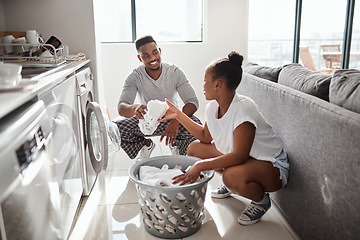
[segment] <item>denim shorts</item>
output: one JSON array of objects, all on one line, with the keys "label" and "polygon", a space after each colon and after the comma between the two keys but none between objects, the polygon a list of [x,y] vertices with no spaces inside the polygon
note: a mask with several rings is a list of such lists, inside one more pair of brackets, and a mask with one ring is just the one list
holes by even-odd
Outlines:
[{"label": "denim shorts", "polygon": [[280,171],[280,178],[282,181],[282,187],[283,187],[287,184],[288,180],[289,172],[289,167],[290,167],[288,159],[287,154],[283,149],[280,154],[276,157],[275,158],[276,160],[274,164],[273,162],[273,166],[278,168]]}]

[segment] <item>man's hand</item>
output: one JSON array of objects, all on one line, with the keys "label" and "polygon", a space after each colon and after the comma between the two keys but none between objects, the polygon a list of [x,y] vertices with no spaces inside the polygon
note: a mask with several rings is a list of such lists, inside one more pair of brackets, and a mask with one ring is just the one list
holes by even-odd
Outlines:
[{"label": "man's hand", "polygon": [[146,114],[147,108],[145,105],[141,105],[139,104],[135,106],[135,114],[138,119],[144,119],[144,115]]},{"label": "man's hand", "polygon": [[163,138],[166,137],[165,142],[166,145],[171,144],[175,144],[176,137],[178,130],[179,126],[179,122],[177,120],[173,119],[169,122],[169,123],[167,127],[164,132],[160,138],[160,140],[161,142]]},{"label": "man's hand", "polygon": [[144,115],[146,114],[147,109],[146,105],[137,104],[121,103],[118,110],[120,116],[126,117],[129,118],[134,116],[134,115],[139,119],[144,119]]}]

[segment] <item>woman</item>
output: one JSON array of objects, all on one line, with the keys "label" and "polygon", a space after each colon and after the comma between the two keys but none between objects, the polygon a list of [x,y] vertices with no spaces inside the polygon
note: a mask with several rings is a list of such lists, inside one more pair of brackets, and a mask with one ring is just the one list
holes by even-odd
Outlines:
[{"label": "woman", "polygon": [[194,122],[166,99],[169,108],[162,121],[175,118],[198,140],[191,143],[186,154],[204,159],[197,162],[185,173],[174,178],[174,183],[186,184],[195,182],[201,171],[210,170],[215,170],[222,175],[224,186],[212,193],[212,197],[223,198],[230,196],[231,192],[252,200],[251,204],[242,212],[238,219],[239,224],[248,225],[258,222],[270,207],[271,203],[268,192],[277,191],[287,184],[289,165],[286,153],[283,149],[281,141],[277,138],[273,130],[263,117],[254,101],[248,97],[236,94],[236,89],[242,79],[242,67],[243,57],[236,52],[231,52],[227,58],[220,59],[210,64],[205,70],[204,91],[206,99],[211,101],[206,106],[206,120],[204,126],[198,124]]}]

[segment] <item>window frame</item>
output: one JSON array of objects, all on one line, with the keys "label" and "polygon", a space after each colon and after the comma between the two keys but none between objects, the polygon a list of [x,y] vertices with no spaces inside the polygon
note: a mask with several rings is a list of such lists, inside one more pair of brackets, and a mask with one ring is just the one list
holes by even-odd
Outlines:
[{"label": "window frame", "polygon": [[[352,31],[354,14],[355,4],[355,0],[347,0],[345,23],[343,41],[342,53],[341,64],[341,69],[348,69],[349,67],[350,55],[352,35]],[[295,29],[294,33],[293,62],[295,63],[299,63],[299,53],[300,37],[300,33],[302,6],[302,0],[296,0]]]}]

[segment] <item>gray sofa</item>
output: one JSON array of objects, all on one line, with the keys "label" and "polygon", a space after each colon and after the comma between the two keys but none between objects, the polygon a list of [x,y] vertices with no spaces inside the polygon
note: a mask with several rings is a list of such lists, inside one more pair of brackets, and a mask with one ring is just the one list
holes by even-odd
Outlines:
[{"label": "gray sofa", "polygon": [[316,73],[308,70],[297,64],[291,64],[276,68],[268,68],[249,64],[244,67],[243,79],[236,91],[241,94],[251,97],[258,105],[262,113],[282,140],[289,157],[290,165],[290,175],[288,185],[279,191],[270,195],[272,199],[296,232],[303,239],[359,239],[360,231],[360,104],[360,71],[352,70],[338,70],[333,76]]}]

